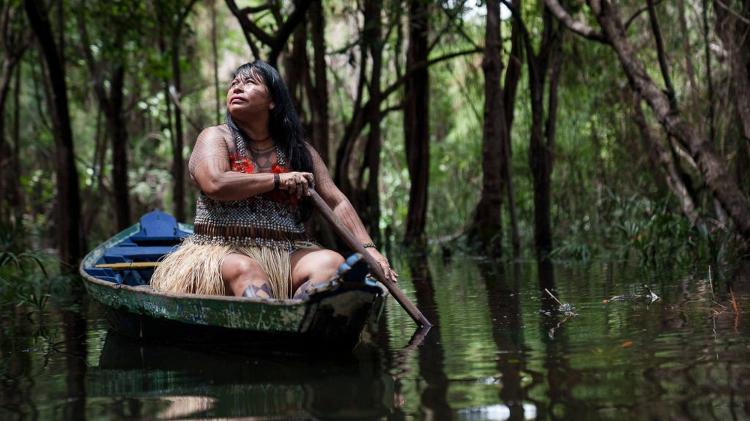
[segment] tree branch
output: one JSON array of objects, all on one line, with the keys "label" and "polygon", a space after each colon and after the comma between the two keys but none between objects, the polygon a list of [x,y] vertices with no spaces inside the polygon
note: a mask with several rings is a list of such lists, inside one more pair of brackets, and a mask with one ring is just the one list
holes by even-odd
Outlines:
[{"label": "tree branch", "polygon": [[477,53],[480,53],[484,50],[481,48],[472,48],[474,49],[464,50],[448,54],[426,61],[420,61],[410,68],[387,88],[382,93],[384,99],[402,86],[408,78],[418,71],[443,61],[449,60],[453,58],[465,55]]},{"label": "tree branch", "polygon": [[269,60],[271,63],[275,63],[289,37],[298,25],[302,22],[309,7],[312,2],[310,1],[299,1],[301,2],[296,2],[295,9],[283,24],[282,24],[272,42],[267,44],[271,46],[272,50],[269,56]]},{"label": "tree branch", "polygon": [[573,32],[585,38],[602,43],[607,44],[609,43],[608,39],[603,33],[596,31],[585,23],[574,19],[560,4],[557,0],[544,0],[545,4],[556,17],[559,20],[569,29]]},{"label": "tree branch", "polygon": [[667,61],[660,29],[656,14],[654,2],[653,0],[647,0],[647,5],[650,23],[655,40],[659,65],[662,75],[669,100],[670,106],[673,110],[677,110],[677,105],[676,96],[669,72],[669,67]]}]

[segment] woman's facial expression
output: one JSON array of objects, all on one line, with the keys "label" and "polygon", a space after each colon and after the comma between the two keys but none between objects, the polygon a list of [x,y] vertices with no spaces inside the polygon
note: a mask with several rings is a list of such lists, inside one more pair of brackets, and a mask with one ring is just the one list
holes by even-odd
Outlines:
[{"label": "woman's facial expression", "polygon": [[237,112],[257,112],[272,109],[274,105],[267,87],[260,77],[252,73],[249,75],[238,75],[230,82],[230,86],[227,93],[227,100],[226,104],[229,111],[233,115]]}]

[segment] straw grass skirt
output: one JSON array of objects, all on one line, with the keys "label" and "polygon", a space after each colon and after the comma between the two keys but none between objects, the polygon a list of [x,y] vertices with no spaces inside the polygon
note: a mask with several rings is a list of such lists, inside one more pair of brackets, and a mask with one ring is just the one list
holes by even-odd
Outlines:
[{"label": "straw grass skirt", "polygon": [[245,255],[257,262],[269,277],[273,298],[280,299],[291,298],[292,290],[291,267],[290,255],[293,250],[305,247],[317,246],[313,243],[305,242],[292,243],[292,251],[286,248],[208,244],[195,242],[192,237],[188,237],[178,249],[170,254],[166,255],[155,270],[151,280],[151,287],[158,291],[174,293],[188,293],[204,295],[226,295],[227,289],[221,274],[221,268],[223,260],[228,254],[237,253]]}]

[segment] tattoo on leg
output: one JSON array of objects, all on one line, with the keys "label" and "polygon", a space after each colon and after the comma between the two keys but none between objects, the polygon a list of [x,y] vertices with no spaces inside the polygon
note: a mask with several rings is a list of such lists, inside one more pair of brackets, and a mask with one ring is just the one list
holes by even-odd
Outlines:
[{"label": "tattoo on leg", "polygon": [[[252,288],[254,295],[259,297],[270,298],[272,297],[272,293],[270,285],[268,283],[264,283],[260,286],[252,285],[249,287]],[[263,294],[258,294],[261,293]]]},{"label": "tattoo on leg", "polygon": [[272,292],[269,284],[264,282],[261,286],[257,286],[252,284],[245,289],[243,293],[243,297],[255,298],[253,297],[266,298],[272,298]]}]

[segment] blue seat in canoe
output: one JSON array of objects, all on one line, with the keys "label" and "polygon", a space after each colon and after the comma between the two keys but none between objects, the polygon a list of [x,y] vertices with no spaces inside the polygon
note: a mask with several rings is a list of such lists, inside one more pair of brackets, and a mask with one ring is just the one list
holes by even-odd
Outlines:
[{"label": "blue seat in canoe", "polygon": [[173,251],[178,245],[168,246],[131,246],[117,246],[106,249],[103,258],[106,262],[111,263],[125,261],[155,261],[164,255]]},{"label": "blue seat in canoe", "polygon": [[172,216],[159,210],[155,210],[144,215],[140,220],[140,231],[129,239],[138,244],[153,242],[178,241],[189,234],[179,229],[176,219]]}]

